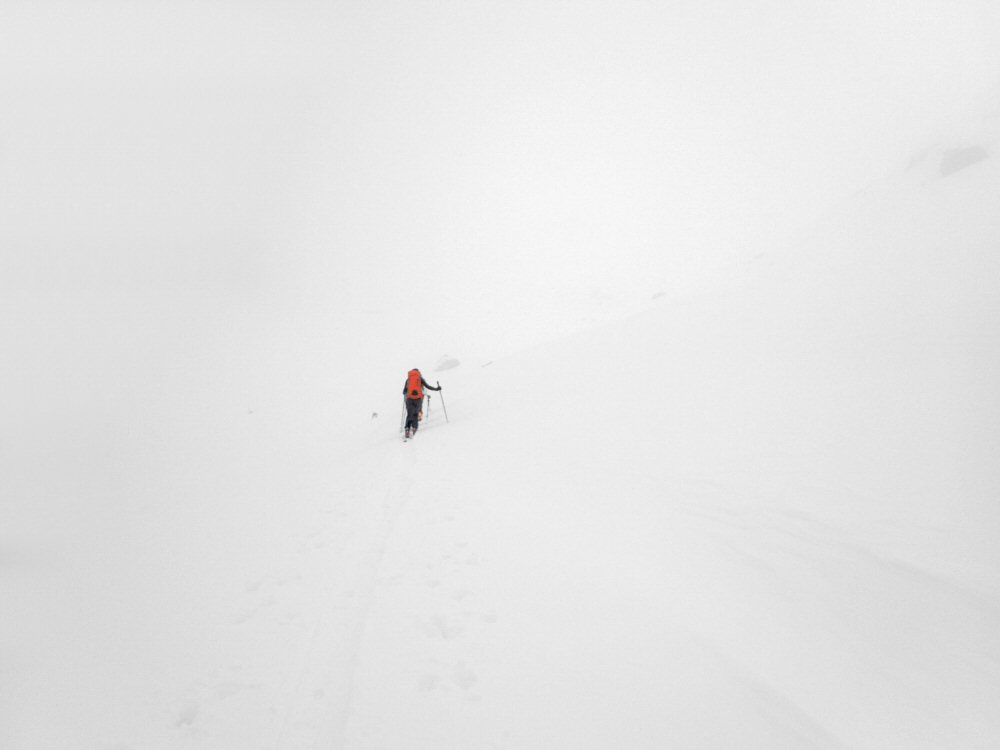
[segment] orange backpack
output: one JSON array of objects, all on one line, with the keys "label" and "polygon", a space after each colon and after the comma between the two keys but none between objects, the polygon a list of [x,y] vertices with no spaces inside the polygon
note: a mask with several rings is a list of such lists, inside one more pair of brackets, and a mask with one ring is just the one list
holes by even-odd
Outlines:
[{"label": "orange backpack", "polygon": [[423,399],[423,394],[422,377],[420,371],[416,369],[414,369],[408,372],[407,397],[413,399]]}]

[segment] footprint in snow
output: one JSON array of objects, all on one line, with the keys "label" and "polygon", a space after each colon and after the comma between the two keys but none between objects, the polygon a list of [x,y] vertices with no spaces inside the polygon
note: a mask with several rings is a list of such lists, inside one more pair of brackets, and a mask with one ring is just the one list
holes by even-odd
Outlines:
[{"label": "footprint in snow", "polygon": [[425,627],[425,631],[430,637],[439,638],[446,640],[450,640],[460,635],[464,632],[464,627],[449,623],[446,617],[442,615],[435,615]]},{"label": "footprint in snow", "polygon": [[236,695],[248,690],[259,688],[260,684],[254,683],[230,682],[225,682],[220,684],[216,688],[216,694],[220,700],[225,700]]},{"label": "footprint in snow", "polygon": [[463,661],[459,661],[456,666],[453,673],[453,679],[454,683],[464,690],[468,691],[478,683],[478,677],[474,671],[468,668]]},{"label": "footprint in snow", "polygon": [[183,707],[178,713],[174,722],[174,726],[179,729],[192,726],[196,722],[199,712],[199,707],[197,703],[191,702]]},{"label": "footprint in snow", "polygon": [[435,690],[438,686],[440,682],[440,678],[436,675],[432,674],[424,674],[419,677],[418,684],[419,690],[423,692],[429,692]]},{"label": "footprint in snow", "polygon": [[268,596],[249,608],[239,615],[234,618],[234,624],[242,624],[252,619],[262,610],[277,603],[274,597]]}]

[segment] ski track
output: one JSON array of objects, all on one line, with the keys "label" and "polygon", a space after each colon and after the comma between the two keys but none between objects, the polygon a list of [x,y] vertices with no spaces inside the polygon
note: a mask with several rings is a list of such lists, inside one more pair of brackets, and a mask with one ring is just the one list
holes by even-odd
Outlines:
[{"label": "ski track", "polygon": [[[411,732],[420,713],[436,717],[431,723],[442,722],[440,733],[412,738],[417,747],[426,742],[448,742],[444,727],[450,720],[445,712],[480,703],[484,674],[477,662],[476,644],[502,617],[482,596],[482,555],[468,537],[468,529],[461,516],[468,512],[469,498],[453,494],[458,490],[445,474],[445,434],[429,427],[435,424],[431,414],[416,438],[405,444],[410,499],[399,517],[398,533],[388,544],[373,599],[373,607],[362,648],[357,680],[357,696],[344,746],[350,748],[376,747],[390,741],[393,720],[382,714],[387,704],[404,712]],[[390,674],[384,671],[387,664],[394,665]]]},{"label": "ski track", "polygon": [[[177,696],[154,721],[174,728],[165,746],[179,747],[194,743],[206,747],[262,747],[284,750],[342,746],[352,700],[354,671],[387,548],[399,517],[408,503],[407,457],[385,450],[386,444],[376,444],[361,453],[348,475],[332,477],[311,525],[297,532],[269,569],[248,577],[243,587],[244,604],[236,605],[230,617],[229,636],[220,645],[218,656],[185,692]],[[380,506],[368,507],[367,499],[381,496]]]},{"label": "ski track", "polygon": [[[408,461],[406,456],[395,456],[391,453],[370,450],[355,468],[358,478],[366,478],[370,483],[354,495],[359,498],[381,497],[380,518],[362,542],[362,549],[344,555],[346,561],[355,565],[348,597],[352,603],[349,614],[333,625],[326,616],[317,621],[308,646],[303,650],[300,673],[275,745],[276,750],[305,750],[319,746],[337,748],[342,747],[354,699],[354,683],[359,653],[368,627],[372,603],[377,591],[387,549],[390,545],[397,522],[409,502],[410,494],[406,474]],[[323,611],[342,609],[343,604],[334,600],[336,590],[327,574],[319,573],[325,595]]]}]

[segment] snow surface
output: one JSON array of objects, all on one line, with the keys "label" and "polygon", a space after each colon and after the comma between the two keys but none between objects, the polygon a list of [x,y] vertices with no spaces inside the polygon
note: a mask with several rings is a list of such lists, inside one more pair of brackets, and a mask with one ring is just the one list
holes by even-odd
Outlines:
[{"label": "snow surface", "polygon": [[[904,18],[892,7],[746,4],[658,15],[654,5],[609,4],[567,15],[544,4],[513,5],[483,24],[484,6],[327,11],[290,3],[287,11],[160,3],[123,21],[115,5],[13,4],[4,12],[1,86],[11,104],[0,125],[0,416],[0,749],[5,750],[500,750],[714,748],[992,749],[1000,746],[1000,148],[996,116],[958,119],[885,179],[872,180],[874,154],[898,147],[982,80],[952,60],[995,60],[992,3],[925,3]],[[414,441],[400,441],[400,389],[411,366],[442,384]],[[873,137],[849,160],[859,133]]]},{"label": "snow surface", "polygon": [[[764,255],[736,286],[682,302],[656,300],[644,312],[484,363],[443,359],[443,397],[433,393],[424,426],[413,442],[400,442],[395,408],[408,360],[376,382],[351,381],[342,398],[306,403],[327,385],[243,401],[222,382],[205,384],[187,410],[119,421],[113,444],[89,445],[88,425],[68,423],[41,448],[5,441],[20,498],[3,532],[4,747],[15,748],[655,748],[992,748],[1000,744],[1000,476],[998,296],[1000,171],[994,158],[941,180],[932,158],[846,204],[808,237],[811,253]],[[101,487],[76,487],[77,467],[48,460],[66,440],[108,472]],[[165,447],[183,431],[188,450]]]}]

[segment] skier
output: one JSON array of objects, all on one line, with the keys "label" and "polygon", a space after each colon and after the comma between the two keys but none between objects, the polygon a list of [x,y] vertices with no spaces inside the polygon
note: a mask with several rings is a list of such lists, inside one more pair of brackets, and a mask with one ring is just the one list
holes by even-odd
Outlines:
[{"label": "skier", "polygon": [[422,414],[423,396],[423,389],[438,391],[442,390],[441,386],[436,387],[429,385],[423,378],[418,368],[414,368],[409,371],[403,390],[406,407],[405,438],[409,438],[415,435]]}]

